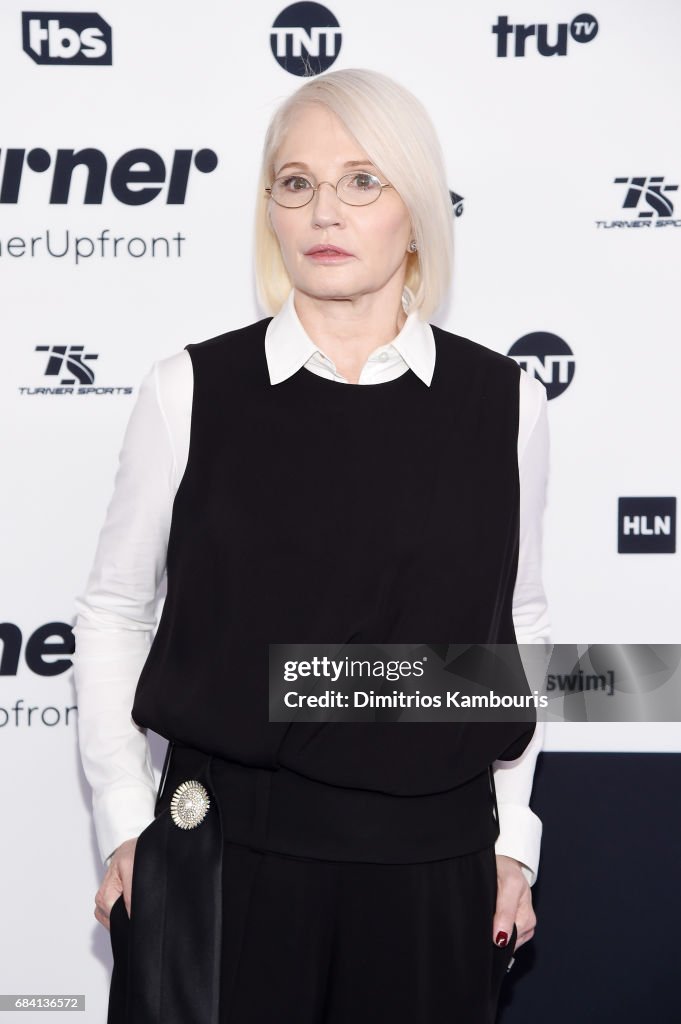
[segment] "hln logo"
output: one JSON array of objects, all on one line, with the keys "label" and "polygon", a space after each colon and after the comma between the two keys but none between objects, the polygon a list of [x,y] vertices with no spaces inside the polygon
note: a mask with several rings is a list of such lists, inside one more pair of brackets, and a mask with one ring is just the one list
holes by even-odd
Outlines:
[{"label": "hln logo", "polygon": [[512,55],[516,57],[526,57],[525,44],[527,39],[534,36],[536,40],[536,50],[542,56],[567,56],[568,42],[568,34],[576,43],[586,43],[594,39],[598,32],[598,23],[596,17],[585,13],[575,17],[570,24],[564,23],[558,24],[555,30],[555,42],[549,42],[549,26],[543,23],[526,25],[520,24],[510,24],[507,16],[499,16],[496,24],[492,26],[491,32],[497,36],[497,57],[509,57],[508,41],[510,36],[514,36],[514,51]]},{"label": "hln logo", "polygon": [[621,497],[618,503],[618,553],[675,553],[676,519],[676,497]]},{"label": "hln logo", "polygon": [[112,33],[110,25],[98,14],[93,12],[47,12],[30,11],[22,13],[22,39],[24,52],[35,62],[42,65],[112,65]]}]

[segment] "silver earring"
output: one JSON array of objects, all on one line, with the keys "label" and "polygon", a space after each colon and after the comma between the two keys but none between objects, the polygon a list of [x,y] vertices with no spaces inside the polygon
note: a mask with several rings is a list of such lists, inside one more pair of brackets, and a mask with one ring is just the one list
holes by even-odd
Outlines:
[{"label": "silver earring", "polygon": [[413,253],[417,251],[417,245],[415,240],[411,240],[409,244],[409,251]]}]

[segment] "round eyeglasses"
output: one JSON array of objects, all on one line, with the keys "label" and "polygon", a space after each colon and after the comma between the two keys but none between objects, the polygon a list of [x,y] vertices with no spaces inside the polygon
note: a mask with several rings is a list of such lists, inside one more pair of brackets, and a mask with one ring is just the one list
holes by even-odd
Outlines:
[{"label": "round eyeglasses", "polygon": [[[388,183],[381,183],[378,177],[368,172],[352,172],[341,177],[335,186],[336,194],[341,201],[351,206],[363,206],[376,202],[384,188],[393,187]],[[271,187],[266,187],[265,191],[279,205],[285,207],[301,207],[309,203],[322,184],[329,184],[334,187],[331,182],[321,182],[315,186],[309,178],[303,175],[288,175],[276,179]]]}]

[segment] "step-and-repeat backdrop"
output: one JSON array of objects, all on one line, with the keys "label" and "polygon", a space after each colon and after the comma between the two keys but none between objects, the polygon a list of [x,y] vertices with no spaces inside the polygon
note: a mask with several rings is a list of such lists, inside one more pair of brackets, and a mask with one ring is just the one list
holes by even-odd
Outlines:
[{"label": "step-and-repeat backdrop", "polygon": [[[600,0],[588,12],[566,2],[395,3],[388,0],[239,5],[201,0],[192,3],[44,4],[39,11],[5,0],[0,10],[0,268],[3,373],[1,385],[2,604],[0,614],[1,993],[86,993],[85,1019],[104,1022],[110,959],[109,934],[93,919],[93,897],[102,875],[77,748],[77,704],[72,678],[74,598],[84,587],[111,492],[123,432],[142,378],[154,360],[261,317],[252,280],[252,226],[262,134],[275,107],[309,75],[346,67],[369,67],[392,75],[423,100],[439,132],[449,172],[456,249],[452,296],[433,321],[516,359],[548,389],[551,451],[543,567],[555,643],[662,644],[678,642],[681,589],[676,539],[676,511],[681,472],[677,394],[681,359],[676,313],[681,235],[681,134],[678,130],[680,6],[675,0]],[[679,919],[677,794],[681,724],[549,723],[532,803],[544,822],[543,860],[533,895],[540,925],[506,985],[504,1021],[631,1020],[679,1020],[671,987],[672,922]],[[150,735],[155,767],[159,771],[166,743]]]}]

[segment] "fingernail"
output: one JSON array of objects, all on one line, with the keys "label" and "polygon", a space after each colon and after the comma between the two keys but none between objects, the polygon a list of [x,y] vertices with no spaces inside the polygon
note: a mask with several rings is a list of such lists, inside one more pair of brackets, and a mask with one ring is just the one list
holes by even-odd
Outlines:
[{"label": "fingernail", "polygon": [[496,936],[495,941],[497,945],[501,947],[505,947],[508,941],[508,934],[504,931],[499,931]]}]

